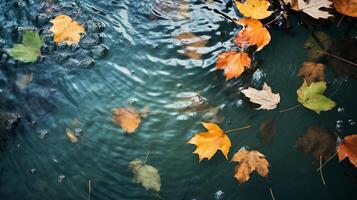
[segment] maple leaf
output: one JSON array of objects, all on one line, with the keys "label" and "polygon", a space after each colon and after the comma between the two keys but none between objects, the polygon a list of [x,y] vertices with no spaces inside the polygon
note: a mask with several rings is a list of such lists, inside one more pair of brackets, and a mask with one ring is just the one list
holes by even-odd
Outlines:
[{"label": "maple leaf", "polygon": [[41,47],[43,44],[43,40],[37,31],[24,31],[23,34],[22,43],[20,44],[15,44],[12,48],[8,49],[9,53],[10,56],[17,60],[27,63],[31,62],[35,62],[37,59],[41,54]]},{"label": "maple leaf", "polygon": [[181,33],[175,37],[177,38],[175,39],[182,41],[184,44],[184,53],[190,58],[195,60],[199,60],[201,58],[202,54],[198,52],[199,49],[205,46],[208,42],[208,40],[198,36],[190,32],[183,32],[185,33]]},{"label": "maple leaf", "polygon": [[323,81],[324,79],[324,73],[325,65],[319,63],[313,62],[304,62],[300,69],[298,73],[298,76],[300,76],[304,78],[307,82],[309,84],[316,81]]},{"label": "maple leaf", "polygon": [[233,155],[232,161],[237,162],[239,162],[235,169],[235,177],[239,183],[242,183],[248,181],[252,172],[256,170],[258,174],[264,177],[267,177],[269,172],[269,163],[266,159],[265,155],[264,155],[258,151],[254,150],[251,151],[243,149],[241,149]]},{"label": "maple leaf", "polygon": [[243,28],[235,37],[234,41],[237,45],[243,49],[247,48],[247,47],[255,45],[257,46],[257,50],[255,51],[259,51],[270,42],[271,38],[269,31],[264,27],[262,23],[258,20],[250,18],[244,18],[237,21],[237,23],[243,26]]},{"label": "maple leaf", "polygon": [[227,159],[228,159],[228,155],[231,144],[230,139],[218,125],[213,123],[207,123],[201,122],[204,127],[209,131],[207,132],[203,132],[195,134],[188,142],[189,144],[193,144],[197,147],[195,151],[192,153],[197,154],[198,154],[200,163],[206,157],[209,161],[217,151],[220,150],[226,158]]},{"label": "maple leaf", "polygon": [[353,17],[357,17],[357,0],[332,0],[333,3],[336,10],[344,15],[350,16]]},{"label": "maple leaf", "polygon": [[128,133],[133,133],[139,126],[141,122],[141,120],[140,113],[134,108],[130,108],[132,107],[126,108],[121,107],[113,109],[114,116],[113,117],[113,122],[114,122],[118,123],[123,130]]},{"label": "maple leaf", "polygon": [[297,141],[296,146],[302,153],[307,154],[311,154],[317,162],[318,161],[320,160],[320,156],[323,161],[327,160],[334,154],[336,146],[336,141],[335,137],[326,130],[320,127],[314,126],[310,126],[307,130]]},{"label": "maple leaf", "polygon": [[353,134],[355,135],[351,135],[344,137],[344,138],[341,143],[341,144],[338,145],[337,150],[339,161],[341,161],[348,157],[350,162],[357,168],[357,134]]},{"label": "maple leaf", "polygon": [[251,63],[251,59],[250,59],[248,54],[244,52],[231,51],[220,53],[217,60],[216,67],[218,69],[224,70],[225,75],[227,80],[238,77],[244,72],[245,68],[250,68]]},{"label": "maple leaf", "polygon": [[309,51],[307,52],[308,54],[309,60],[313,60],[314,61],[321,57],[324,54],[320,52],[323,51],[327,51],[330,47],[332,43],[330,37],[325,33],[321,31],[315,31],[317,32],[313,32],[304,44],[304,48],[305,48]]},{"label": "maple leaf", "polygon": [[54,33],[54,42],[56,43],[63,42],[69,44],[78,44],[80,41],[80,35],[81,33],[85,33],[85,31],[84,27],[79,24],[70,17],[66,15],[59,15],[54,18],[51,22],[53,25],[50,29],[50,31]]},{"label": "maple leaf", "polygon": [[328,11],[319,10],[322,8],[332,8],[332,2],[329,0],[308,0],[310,1],[302,0],[283,0],[284,4],[288,5],[289,3],[291,7],[291,9],[298,11],[301,11],[307,14],[316,19],[321,18],[328,19],[326,18],[331,17],[334,15],[329,14]]},{"label": "maple leaf", "polygon": [[279,93],[276,94],[272,93],[272,91],[270,87],[265,83],[264,84],[262,90],[258,90],[250,87],[247,89],[242,90],[242,92],[245,96],[249,98],[251,102],[255,103],[260,105],[259,109],[271,110],[276,108],[277,105],[280,101],[280,97]]},{"label": "maple leaf", "polygon": [[319,114],[322,111],[326,111],[330,110],[334,107],[335,107],[336,103],[327,97],[323,95],[322,95],[325,91],[327,89],[326,82],[322,81],[318,82],[313,82],[309,86],[305,80],[304,81],[302,85],[297,91],[298,98],[298,102],[302,104],[303,106],[312,110]]},{"label": "maple leaf", "polygon": [[268,11],[270,4],[268,0],[247,0],[243,3],[239,0],[234,0],[234,2],[239,11],[242,15],[246,17],[250,17],[256,19],[263,19],[268,17],[273,13],[272,11]]},{"label": "maple leaf", "polygon": [[133,172],[134,176],[134,182],[139,183],[141,183],[146,190],[151,190],[157,192],[159,192],[161,187],[161,179],[157,169],[150,165],[147,165],[140,160],[139,159],[135,159],[129,163],[129,169]]}]

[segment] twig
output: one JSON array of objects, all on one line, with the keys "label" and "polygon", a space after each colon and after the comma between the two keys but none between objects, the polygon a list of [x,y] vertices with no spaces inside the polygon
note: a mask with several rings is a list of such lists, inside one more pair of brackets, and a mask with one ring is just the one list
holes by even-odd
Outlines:
[{"label": "twig", "polygon": [[271,188],[269,188],[270,194],[272,198],[272,200],[276,200],[275,199],[273,192]]},{"label": "twig", "polygon": [[279,15],[272,20],[266,23],[264,26],[265,27],[269,25],[275,21],[281,16],[283,15],[283,13],[282,11]]},{"label": "twig", "polygon": [[91,200],[91,181],[89,178],[88,183],[88,200]]},{"label": "twig", "polygon": [[150,154],[150,151],[148,151],[146,157],[144,161],[144,163],[145,165]]},{"label": "twig", "polygon": [[236,23],[237,19],[236,19],[232,17],[231,17],[225,13],[222,12],[222,11],[215,9],[210,8],[207,6],[203,6],[202,8],[207,10],[212,11],[215,13],[220,14],[222,17],[231,21],[234,23]]},{"label": "twig", "polygon": [[322,170],[321,164],[322,162],[322,157],[320,154],[320,174],[322,181],[323,185],[326,185],[323,175]]},{"label": "twig", "polygon": [[353,62],[340,57],[330,53],[323,51],[319,50],[315,50],[321,53],[335,58],[350,64],[356,67],[357,67],[357,64]]},{"label": "twig", "polygon": [[301,104],[297,104],[299,105],[296,105],[292,107],[278,111],[281,112],[279,113],[289,111],[297,108],[301,106]]},{"label": "twig", "polygon": [[331,159],[337,155],[337,152],[335,152],[330,158],[321,165],[320,166],[316,171],[318,171],[322,169],[322,167],[326,165]]},{"label": "twig", "polygon": [[339,27],[345,16],[344,14],[339,21],[337,25],[337,27]]},{"label": "twig", "polygon": [[328,96],[331,97],[335,95],[341,87],[344,82],[345,81],[341,81],[341,82],[334,92],[332,93],[330,93],[332,94]]},{"label": "twig", "polygon": [[232,130],[225,131],[225,133],[233,132],[234,131],[238,131],[246,129],[251,128],[251,125],[248,125],[246,126],[234,129],[230,129]]}]

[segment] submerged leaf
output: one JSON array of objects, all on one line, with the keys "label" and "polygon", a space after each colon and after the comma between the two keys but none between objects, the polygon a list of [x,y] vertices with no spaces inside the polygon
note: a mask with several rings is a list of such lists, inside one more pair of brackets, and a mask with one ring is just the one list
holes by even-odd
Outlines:
[{"label": "submerged leaf", "polygon": [[307,82],[309,84],[316,81],[323,81],[324,79],[324,73],[325,65],[319,63],[313,62],[304,62],[300,69],[298,73],[298,76],[302,76]]},{"label": "submerged leaf", "polygon": [[202,54],[201,53],[200,54],[198,50],[203,47],[208,43],[208,40],[198,36],[190,32],[183,32],[185,33],[180,33],[180,34],[176,36],[176,39],[183,42],[184,44],[184,52],[188,57],[192,59],[197,60],[201,59]]},{"label": "submerged leaf", "polygon": [[269,31],[267,30],[259,20],[248,18],[239,19],[237,23],[243,26],[243,29],[236,35],[234,40],[237,45],[242,48],[245,49],[250,46],[256,45],[257,46],[257,50],[255,51],[259,51],[270,42],[271,38]]},{"label": "submerged leaf", "polygon": [[120,107],[118,108],[113,109],[114,116],[113,117],[113,122],[118,123],[123,130],[128,133],[133,133],[139,126],[141,122],[141,118],[139,112],[135,110],[137,109],[131,107],[127,108]]},{"label": "submerged leaf", "polygon": [[147,165],[140,160],[139,159],[135,159],[129,163],[129,169],[133,172],[134,176],[134,181],[137,183],[141,183],[143,187],[147,190],[151,190],[157,192],[159,192],[161,187],[161,179],[157,169],[150,165]]},{"label": "submerged leaf", "polygon": [[274,136],[275,136],[276,132],[276,125],[275,121],[273,117],[270,117],[260,125],[260,127],[259,138],[262,144],[272,144]]},{"label": "submerged leaf", "polygon": [[336,145],[336,141],[335,137],[326,130],[322,128],[316,126],[312,126],[307,129],[307,130],[297,141],[296,146],[301,152],[307,155],[307,154],[311,154],[317,162],[318,161],[320,160],[320,156],[323,161],[327,160],[334,154]]},{"label": "submerged leaf", "polygon": [[304,48],[306,48],[308,52],[307,51],[309,59],[309,60],[314,61],[315,61],[323,55],[320,51],[327,51],[331,45],[332,43],[330,37],[325,33],[321,31],[316,31],[318,32],[313,32],[304,44]]},{"label": "submerged leaf", "polygon": [[265,83],[264,84],[262,90],[258,90],[250,87],[247,89],[242,90],[242,92],[245,96],[249,98],[251,102],[255,103],[260,105],[259,109],[271,110],[276,108],[278,103],[280,102],[280,97],[279,93],[275,94],[274,94],[269,86]]},{"label": "submerged leaf", "polygon": [[266,159],[265,155],[264,155],[258,151],[254,150],[250,151],[249,150],[241,149],[233,155],[232,161],[236,162],[240,162],[238,163],[235,169],[235,177],[239,183],[242,183],[248,181],[252,172],[256,170],[258,174],[264,177],[267,177],[269,172],[269,163]]},{"label": "submerged leaf", "polygon": [[245,0],[243,4],[240,0],[234,0],[234,2],[239,11],[243,16],[252,18],[257,19],[263,19],[268,17],[273,13],[272,11],[268,11],[270,4],[268,0]]},{"label": "submerged leaf", "polygon": [[63,42],[69,44],[78,44],[80,41],[81,33],[85,33],[85,30],[83,26],[79,24],[70,17],[66,15],[59,15],[54,18],[51,22],[53,25],[50,29],[50,31],[54,33],[54,42],[56,43]]},{"label": "submerged leaf", "polygon": [[322,111],[326,111],[330,110],[337,105],[336,104],[336,103],[327,97],[323,95],[327,87],[326,82],[322,81],[318,82],[314,82],[309,85],[306,83],[305,79],[302,85],[297,91],[298,98],[298,102],[302,104],[303,106],[312,110],[319,114]]},{"label": "submerged leaf", "polygon": [[357,168],[357,134],[353,134],[355,135],[351,135],[344,137],[341,144],[338,145],[337,150],[339,161],[341,161],[348,157],[350,162]]},{"label": "submerged leaf", "polygon": [[79,140],[78,139],[75,134],[71,129],[67,128],[66,129],[66,133],[68,137],[72,143],[78,143]]},{"label": "submerged leaf", "polygon": [[20,74],[18,80],[16,82],[17,87],[22,90],[26,88],[28,84],[32,82],[33,78],[33,73],[29,73],[31,74]]},{"label": "submerged leaf", "polygon": [[215,153],[219,150],[223,153],[226,158],[227,159],[228,159],[228,155],[231,144],[230,139],[218,125],[213,123],[206,123],[202,122],[202,125],[209,131],[207,132],[203,132],[195,134],[188,142],[189,144],[193,144],[197,146],[196,150],[192,153],[197,154],[198,154],[199,158],[199,161],[202,161],[205,157],[209,160],[213,157]]},{"label": "submerged leaf", "polygon": [[10,49],[8,49],[10,56],[17,60],[27,63],[30,62],[35,62],[40,55],[41,55],[41,50],[40,52],[41,47],[43,44],[43,40],[40,36],[37,31],[24,31],[23,34],[22,43],[20,44],[16,44]]},{"label": "submerged leaf", "polygon": [[225,75],[227,80],[238,77],[244,72],[245,68],[250,68],[251,63],[251,59],[249,57],[247,53],[243,52],[231,51],[227,51],[229,52],[224,52],[220,54],[219,54],[216,65],[216,69],[224,70]]}]

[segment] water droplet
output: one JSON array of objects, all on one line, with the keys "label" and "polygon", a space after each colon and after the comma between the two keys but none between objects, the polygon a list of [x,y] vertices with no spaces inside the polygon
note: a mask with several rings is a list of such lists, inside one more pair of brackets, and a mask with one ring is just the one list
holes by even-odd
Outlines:
[{"label": "water droplet", "polygon": [[32,174],[36,173],[37,170],[34,168],[33,168],[28,171]]},{"label": "water droplet", "polygon": [[48,131],[46,130],[40,130],[39,133],[39,138],[41,139],[45,139],[47,137],[48,133]]},{"label": "water droplet", "polygon": [[66,176],[64,175],[59,175],[58,178],[58,183],[64,183],[66,178]]},{"label": "water droplet", "polygon": [[340,113],[344,111],[344,108],[340,107],[342,108],[338,108],[337,111]]},{"label": "water droplet", "polygon": [[219,191],[215,192],[215,196],[214,194],[215,200],[223,200],[224,198],[224,192],[221,190],[217,190]]},{"label": "water droplet", "polygon": [[17,144],[17,148],[20,149],[22,148],[22,145],[21,144]]},{"label": "water droplet", "polygon": [[82,130],[81,128],[75,128],[74,131],[75,136],[79,137],[80,136],[81,136],[83,131]]},{"label": "water droplet", "polygon": [[357,125],[355,121],[351,119],[348,120],[349,125],[354,127],[355,126]]}]

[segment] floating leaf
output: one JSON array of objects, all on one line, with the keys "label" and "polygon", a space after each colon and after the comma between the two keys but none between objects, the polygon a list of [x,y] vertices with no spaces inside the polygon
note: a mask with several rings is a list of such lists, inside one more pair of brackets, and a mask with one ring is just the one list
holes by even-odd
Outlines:
[{"label": "floating leaf", "polygon": [[243,4],[240,0],[234,0],[234,2],[239,11],[243,16],[252,18],[257,19],[263,19],[268,17],[273,13],[272,11],[268,11],[270,4],[268,0],[245,0]]},{"label": "floating leaf", "polygon": [[305,48],[309,51],[307,52],[308,54],[309,60],[315,61],[323,55],[321,52],[322,51],[327,51],[331,45],[332,43],[330,37],[325,33],[321,31],[316,31],[318,32],[313,32],[304,44],[304,48]]},{"label": "floating leaf", "polygon": [[63,42],[69,44],[78,44],[80,41],[81,33],[85,33],[85,28],[75,21],[70,17],[66,15],[60,15],[56,17],[50,22],[54,25],[49,29],[54,33],[54,42],[56,43]]},{"label": "floating leaf", "polygon": [[319,81],[323,81],[324,79],[324,73],[325,65],[319,63],[313,62],[304,62],[300,69],[298,73],[298,76],[300,76],[304,78],[307,82],[309,84],[311,84],[313,82]]},{"label": "floating leaf", "polygon": [[199,161],[202,161],[206,157],[209,161],[217,151],[220,150],[226,158],[227,159],[228,159],[228,155],[231,144],[230,139],[218,125],[213,123],[206,123],[202,122],[202,125],[209,131],[207,132],[203,132],[195,134],[188,142],[189,144],[193,144],[197,146],[196,150],[192,153],[197,154],[198,154],[199,158]]},{"label": "floating leaf", "polygon": [[113,117],[113,122],[114,122],[118,123],[123,130],[128,133],[133,133],[139,126],[141,122],[141,118],[139,112],[135,110],[137,109],[131,107],[127,108],[119,107],[120,108],[113,109],[114,116]]},{"label": "floating leaf", "polygon": [[297,91],[298,98],[298,102],[302,104],[303,106],[312,110],[319,114],[322,111],[326,111],[330,110],[334,107],[335,107],[336,103],[327,97],[323,95],[323,94],[327,88],[326,84],[327,83],[323,81],[317,82],[313,82],[309,86],[305,80],[304,81],[302,85]]},{"label": "floating leaf", "polygon": [[298,11],[301,11],[309,15],[314,18],[318,19],[319,18],[328,19],[326,18],[331,17],[334,15],[329,14],[328,11],[322,10],[320,9],[323,8],[332,8],[332,2],[329,0],[307,0],[309,1],[303,0],[283,0],[283,1],[286,5],[289,4],[291,5],[291,9]]},{"label": "floating leaf", "polygon": [[18,80],[16,82],[17,87],[21,90],[25,89],[29,83],[31,83],[33,79],[33,73],[29,73],[31,74],[20,74]]},{"label": "floating leaf", "polygon": [[147,165],[140,160],[136,159],[129,163],[129,169],[133,172],[134,176],[134,181],[137,183],[141,183],[143,187],[147,190],[151,190],[157,192],[159,192],[161,187],[161,181],[160,176],[157,169],[150,165]]},{"label": "floating leaf", "polygon": [[350,162],[357,168],[357,134],[353,134],[355,135],[351,135],[344,137],[341,144],[338,145],[337,150],[339,161],[341,161],[348,157]]},{"label": "floating leaf", "polygon": [[238,77],[244,72],[245,68],[250,68],[251,63],[251,59],[249,57],[247,53],[243,52],[231,51],[230,51],[219,54],[216,65],[216,69],[224,70],[225,75],[227,80]]},{"label": "floating leaf", "polygon": [[272,91],[270,87],[265,83],[264,84],[262,90],[258,90],[250,87],[247,89],[242,90],[242,92],[245,96],[249,98],[251,102],[255,103],[260,105],[259,109],[271,110],[276,108],[277,105],[280,101],[280,97],[279,93],[276,94],[272,93]]},{"label": "floating leaf", "polygon": [[40,36],[37,31],[24,31],[23,34],[22,43],[20,44],[16,44],[10,49],[8,49],[10,56],[17,60],[27,63],[30,62],[35,62],[40,55],[41,55],[41,50],[40,52],[41,47],[43,44],[43,40]]},{"label": "floating leaf", "polygon": [[243,29],[236,35],[234,40],[236,44],[240,47],[244,49],[250,46],[256,45],[257,46],[257,50],[255,51],[259,51],[270,42],[271,38],[269,31],[267,30],[259,20],[248,18],[239,19],[237,23],[243,26]]},{"label": "floating leaf", "polygon": [[336,10],[344,15],[350,16],[353,17],[357,17],[357,0],[332,0],[333,3]]},{"label": "floating leaf", "polygon": [[68,137],[72,143],[78,143],[79,140],[78,139],[75,134],[71,129],[67,128],[66,129],[66,133]]},{"label": "floating leaf", "polygon": [[307,129],[307,130],[297,141],[296,146],[301,152],[307,155],[307,154],[311,154],[317,162],[318,161],[320,160],[320,156],[323,161],[327,160],[334,154],[336,145],[336,141],[335,137],[326,130],[322,128],[316,126],[312,126]]},{"label": "floating leaf", "polygon": [[269,163],[266,159],[265,155],[264,155],[258,151],[254,150],[250,151],[249,150],[241,149],[233,155],[232,161],[237,162],[239,162],[235,169],[235,177],[239,183],[242,183],[248,181],[252,172],[256,170],[258,174],[264,177],[267,177],[269,172]]},{"label": "floating leaf", "polygon": [[272,144],[274,136],[275,136],[276,132],[276,125],[275,121],[273,117],[270,117],[260,125],[260,127],[259,138],[262,144]]}]

